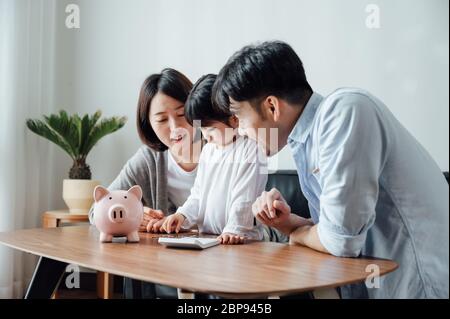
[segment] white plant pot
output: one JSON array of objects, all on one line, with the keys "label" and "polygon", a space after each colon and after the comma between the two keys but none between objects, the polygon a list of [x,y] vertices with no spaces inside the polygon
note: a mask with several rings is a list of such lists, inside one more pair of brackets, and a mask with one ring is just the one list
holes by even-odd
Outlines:
[{"label": "white plant pot", "polygon": [[88,214],[89,211],[94,201],[93,193],[96,186],[100,184],[100,182],[96,180],[67,179],[63,180],[63,199],[68,207],[71,214]]}]

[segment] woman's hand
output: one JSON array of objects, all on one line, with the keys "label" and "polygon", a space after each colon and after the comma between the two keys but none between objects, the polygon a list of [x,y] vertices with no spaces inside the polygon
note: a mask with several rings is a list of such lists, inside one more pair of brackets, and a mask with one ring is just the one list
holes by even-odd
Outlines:
[{"label": "woman's hand", "polygon": [[146,229],[147,232],[152,233],[158,233],[163,232],[162,227],[163,224],[166,218],[165,217],[161,219],[151,219],[148,223]]},{"label": "woman's hand", "polygon": [[144,213],[139,230],[139,231],[144,232],[158,232],[163,220],[164,220],[165,214],[160,210],[155,210],[148,207],[144,207]]},{"label": "woman's hand", "polygon": [[153,219],[161,219],[165,217],[165,215],[163,211],[161,210],[157,210],[149,208],[144,206],[144,218]]},{"label": "woman's hand", "polygon": [[164,231],[168,233],[174,232],[178,233],[180,230],[183,223],[185,219],[185,216],[180,213],[176,213],[167,217],[166,217],[161,228],[161,231]]},{"label": "woman's hand", "polygon": [[245,236],[242,236],[230,233],[222,233],[221,235],[217,237],[221,244],[232,244],[230,245],[237,244],[243,244],[245,241]]}]

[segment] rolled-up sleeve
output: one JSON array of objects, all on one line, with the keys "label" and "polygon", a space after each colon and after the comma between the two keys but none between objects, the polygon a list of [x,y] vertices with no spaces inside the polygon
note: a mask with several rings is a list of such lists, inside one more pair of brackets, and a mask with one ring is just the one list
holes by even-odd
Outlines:
[{"label": "rolled-up sleeve", "polygon": [[379,191],[379,177],[384,164],[387,151],[385,146],[387,137],[384,131],[381,118],[373,102],[367,97],[356,94],[338,99],[321,112],[317,128],[318,144],[318,150],[319,180],[322,190],[320,197],[320,215],[317,229],[319,238],[323,246],[333,255],[345,257],[355,257],[359,255],[365,243],[368,231],[375,221],[375,209]]}]

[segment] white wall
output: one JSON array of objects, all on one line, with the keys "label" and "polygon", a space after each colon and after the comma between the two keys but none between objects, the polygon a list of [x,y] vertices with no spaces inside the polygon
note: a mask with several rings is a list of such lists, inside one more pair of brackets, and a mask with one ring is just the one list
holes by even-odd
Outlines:
[{"label": "white wall", "polygon": [[[264,40],[279,39],[291,44],[304,62],[309,80],[315,90],[324,95],[341,86],[356,86],[365,88],[381,98],[398,118],[427,149],[444,171],[449,169],[449,46],[448,37],[449,5],[447,0],[322,0],[318,1],[306,0],[229,0],[225,1],[203,0],[137,0],[131,1],[109,0],[64,0],[57,3],[56,10],[55,93],[54,100],[56,109],[63,108],[71,112],[92,112],[100,107],[106,115],[128,115],[129,121],[125,128],[101,141],[88,157],[94,176],[106,185],[114,178],[124,163],[140,145],[135,128],[135,111],[139,87],[146,76],[168,66],[179,69],[194,81],[205,73],[217,72],[231,54],[246,44]],[[71,164],[69,158],[55,149],[52,161],[55,169],[53,179],[55,193],[53,202],[55,206],[63,205],[59,188]],[[81,11],[81,29],[65,29],[65,6],[69,3],[79,4]],[[367,14],[364,9],[368,3],[379,4],[382,24],[380,29],[368,29],[365,24]],[[272,161],[272,168],[294,168],[289,152],[285,150],[278,156],[279,162]]]}]

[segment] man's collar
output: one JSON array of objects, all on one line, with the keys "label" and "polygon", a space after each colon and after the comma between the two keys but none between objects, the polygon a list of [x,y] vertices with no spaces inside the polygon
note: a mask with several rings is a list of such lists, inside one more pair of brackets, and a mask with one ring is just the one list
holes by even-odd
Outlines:
[{"label": "man's collar", "polygon": [[323,98],[320,94],[313,92],[313,93],[304,108],[298,120],[288,138],[288,141],[294,141],[304,143],[309,135],[311,130],[314,118],[319,105],[322,102]]}]

